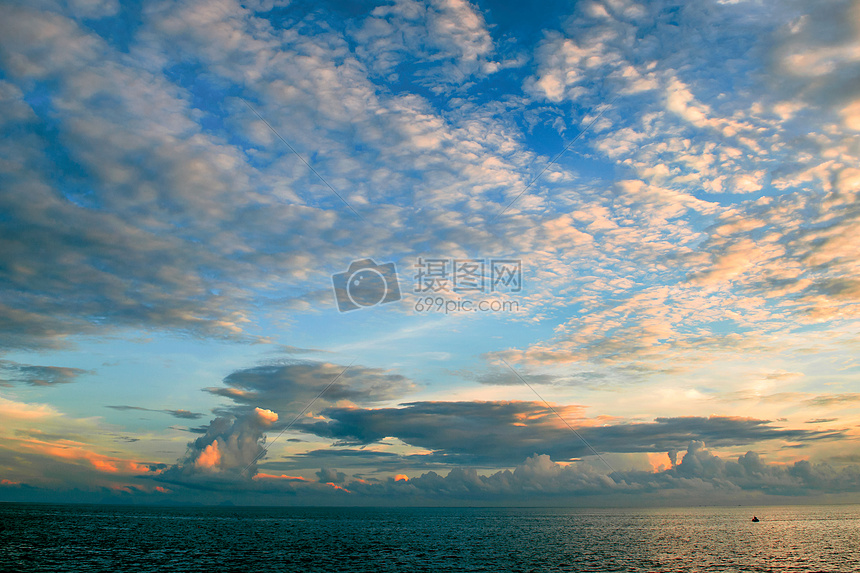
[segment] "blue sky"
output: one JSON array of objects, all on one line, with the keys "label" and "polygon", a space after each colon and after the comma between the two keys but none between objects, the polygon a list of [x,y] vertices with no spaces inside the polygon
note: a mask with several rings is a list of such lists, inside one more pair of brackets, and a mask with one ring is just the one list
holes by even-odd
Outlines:
[{"label": "blue sky", "polygon": [[[815,3],[730,0],[690,3],[601,0],[523,5],[497,1],[285,2],[80,0],[69,2],[4,2],[0,8],[0,393],[0,498],[155,503],[393,504],[630,504],[783,499],[855,501],[860,490],[858,343],[860,180],[860,3],[836,0]],[[366,259],[395,266],[400,295],[342,313],[336,301],[382,299],[368,284],[394,277],[381,266],[338,288],[331,277]],[[519,265],[522,288],[492,282],[498,261]],[[438,291],[416,278],[429,260],[448,266]],[[467,288],[474,277],[483,277],[483,290]]]}]

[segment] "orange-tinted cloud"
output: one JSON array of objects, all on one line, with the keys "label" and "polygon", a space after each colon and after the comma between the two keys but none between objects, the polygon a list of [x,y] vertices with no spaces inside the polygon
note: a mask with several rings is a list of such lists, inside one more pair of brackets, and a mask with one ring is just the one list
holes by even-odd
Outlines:
[{"label": "orange-tinted cloud", "polygon": [[351,491],[341,486],[335,484],[331,482],[328,482],[324,484],[335,489],[343,491],[348,493],[352,493]]},{"label": "orange-tinted cloud", "polygon": [[106,473],[115,473],[132,474],[149,472],[150,468],[146,465],[127,459],[100,454],[89,449],[89,445],[69,440],[59,440],[52,442],[34,439],[27,439],[20,442],[22,448],[27,450],[54,458],[74,462],[87,462],[98,471]]},{"label": "orange-tinted cloud", "polygon": [[284,474],[278,475],[271,474],[265,473],[260,472],[253,476],[253,479],[277,479],[290,480],[310,482],[312,480],[299,476],[292,476]]},{"label": "orange-tinted cloud", "polygon": [[195,466],[201,469],[211,469],[217,467],[221,460],[221,453],[219,449],[218,441],[217,439],[205,447],[195,462]]}]

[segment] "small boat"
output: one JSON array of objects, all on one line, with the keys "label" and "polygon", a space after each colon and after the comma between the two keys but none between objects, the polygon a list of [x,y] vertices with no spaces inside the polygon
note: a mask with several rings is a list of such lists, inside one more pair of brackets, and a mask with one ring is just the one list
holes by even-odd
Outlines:
[{"label": "small boat", "polygon": [[760,520],[755,516],[754,515],[751,521],[754,522],[759,522]]}]

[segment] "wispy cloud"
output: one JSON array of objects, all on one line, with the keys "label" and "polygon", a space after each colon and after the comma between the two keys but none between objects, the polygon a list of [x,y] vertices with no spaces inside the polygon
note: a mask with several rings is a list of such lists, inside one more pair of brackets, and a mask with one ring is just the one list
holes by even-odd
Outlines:
[{"label": "wispy cloud", "polygon": [[107,408],[109,408],[120,411],[144,411],[165,413],[177,418],[193,420],[203,417],[203,413],[197,413],[182,409],[172,410],[174,409],[154,409],[136,406],[120,405],[108,405]]},{"label": "wispy cloud", "polygon": [[13,384],[28,384],[34,386],[52,386],[58,384],[65,384],[73,382],[80,376],[93,373],[93,371],[76,368],[51,366],[42,366],[23,364],[6,360],[0,360],[0,377],[0,386],[9,386]]}]

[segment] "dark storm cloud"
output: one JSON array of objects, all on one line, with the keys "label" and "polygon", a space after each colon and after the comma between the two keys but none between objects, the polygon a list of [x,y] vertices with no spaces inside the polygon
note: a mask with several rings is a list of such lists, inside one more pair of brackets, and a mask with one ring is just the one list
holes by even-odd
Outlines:
[{"label": "dark storm cloud", "polygon": [[74,382],[81,375],[94,373],[92,371],[77,368],[48,366],[29,365],[6,360],[0,360],[0,386],[9,386],[15,383],[37,386],[49,386]]},{"label": "dark storm cloud", "polygon": [[[590,448],[568,428],[545,405],[532,402],[414,402],[399,408],[364,409],[358,408],[328,408],[321,413],[331,420],[301,424],[302,430],[346,444],[370,444],[393,436],[412,446],[433,450],[437,462],[446,459],[453,463],[512,465],[535,453],[547,454],[558,461],[592,455]],[[720,447],[736,447],[767,440],[809,441],[844,437],[842,433],[775,428],[770,421],[731,417],[697,417],[657,418],[654,422],[595,426],[573,420],[569,411],[565,417],[577,430],[580,436],[598,451],[624,453],[665,451],[682,449],[690,440],[706,441]]]}]

